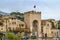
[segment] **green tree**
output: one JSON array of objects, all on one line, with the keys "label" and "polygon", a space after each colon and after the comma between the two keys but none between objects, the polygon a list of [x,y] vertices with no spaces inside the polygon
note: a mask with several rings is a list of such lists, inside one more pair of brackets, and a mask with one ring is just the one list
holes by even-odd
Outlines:
[{"label": "green tree", "polygon": [[6,34],[6,37],[11,40],[19,40],[18,36],[13,33],[10,33],[10,32]]},{"label": "green tree", "polygon": [[24,19],[24,14],[19,12],[11,12],[10,15],[14,15],[19,19],[23,21]]},{"label": "green tree", "polygon": [[58,22],[58,29],[60,29],[60,19]]},{"label": "green tree", "polygon": [[60,38],[58,39],[60,40]]},{"label": "green tree", "polygon": [[0,18],[1,17],[4,15],[0,14]]}]

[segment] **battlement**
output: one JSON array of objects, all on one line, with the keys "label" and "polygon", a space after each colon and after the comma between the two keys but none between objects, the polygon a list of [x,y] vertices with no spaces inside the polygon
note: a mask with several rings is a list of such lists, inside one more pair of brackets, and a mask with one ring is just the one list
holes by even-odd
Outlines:
[{"label": "battlement", "polygon": [[24,12],[24,14],[41,14],[41,12],[37,12],[32,10],[33,11]]}]

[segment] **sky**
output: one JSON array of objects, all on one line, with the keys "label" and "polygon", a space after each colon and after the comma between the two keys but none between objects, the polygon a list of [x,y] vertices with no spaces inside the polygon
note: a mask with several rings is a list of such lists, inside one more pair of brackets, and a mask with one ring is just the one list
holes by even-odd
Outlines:
[{"label": "sky", "polygon": [[[33,10],[41,12],[41,18],[44,19],[54,19],[59,20],[60,18],[60,0],[0,0],[0,11],[1,11],[9,13],[14,11],[25,12]],[[36,8],[34,10],[33,6],[36,5]]]}]

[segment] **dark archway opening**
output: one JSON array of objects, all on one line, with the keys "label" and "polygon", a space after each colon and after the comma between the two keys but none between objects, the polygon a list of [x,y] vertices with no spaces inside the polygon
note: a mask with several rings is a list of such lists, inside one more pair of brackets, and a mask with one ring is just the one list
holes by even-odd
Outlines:
[{"label": "dark archway opening", "polygon": [[33,32],[37,32],[38,30],[38,22],[39,21],[35,20],[33,22]]},{"label": "dark archway opening", "polygon": [[34,39],[38,37],[38,21],[36,20],[34,20],[32,26],[33,24],[32,33],[32,38]]}]

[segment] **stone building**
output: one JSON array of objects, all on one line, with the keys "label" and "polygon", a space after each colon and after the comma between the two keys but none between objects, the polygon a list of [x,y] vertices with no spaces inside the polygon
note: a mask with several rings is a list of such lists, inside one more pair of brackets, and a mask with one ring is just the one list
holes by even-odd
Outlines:
[{"label": "stone building", "polygon": [[38,33],[36,34],[40,36],[38,37],[42,37],[42,31],[44,33],[44,37],[46,35],[48,37],[54,37],[51,35],[56,35],[56,26],[57,24],[55,19],[51,19],[41,20],[41,12],[29,11],[30,12],[25,12],[24,15],[24,21],[26,26],[31,30],[32,34],[36,32]]},{"label": "stone building", "polygon": [[43,31],[42,32],[48,36],[46,37],[51,37],[56,36],[56,26],[57,24],[55,20],[53,19],[48,19],[46,20],[42,20],[41,23],[42,28],[43,26]]},{"label": "stone building", "polygon": [[18,19],[14,16],[3,16],[3,21],[4,19],[3,26],[0,27],[0,31],[5,31],[3,32],[9,31],[9,29],[13,30],[17,28],[17,27],[26,28],[29,30],[30,30],[31,34],[30,32],[30,35],[34,35],[33,34],[39,37],[42,37],[42,33],[44,33],[44,36],[47,37],[52,37],[56,35],[56,27],[57,23],[56,23],[55,19],[50,19],[42,20],[41,17],[41,12],[31,11],[27,11],[29,12],[24,12],[24,21],[22,21]]},{"label": "stone building", "polygon": [[25,28],[25,23],[23,21],[19,20],[14,16],[3,16],[3,24],[1,28],[0,26],[0,31],[6,32],[10,30],[14,30],[19,27],[21,28]]},{"label": "stone building", "polygon": [[43,29],[40,29],[44,31],[41,31],[45,34],[43,35],[48,35],[46,36],[51,37],[51,22],[50,22],[46,20],[42,20],[41,23],[41,28]]},{"label": "stone building", "polygon": [[29,11],[30,12],[25,12],[24,15],[24,20],[25,24],[27,27],[28,28],[29,28],[32,33],[31,34],[31,35],[36,33],[40,38],[41,34],[41,12]]}]

